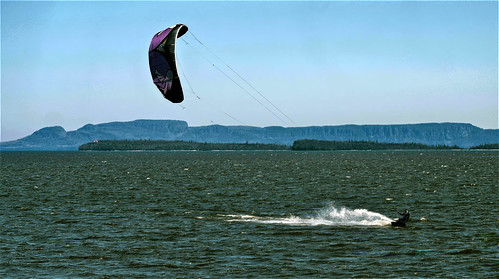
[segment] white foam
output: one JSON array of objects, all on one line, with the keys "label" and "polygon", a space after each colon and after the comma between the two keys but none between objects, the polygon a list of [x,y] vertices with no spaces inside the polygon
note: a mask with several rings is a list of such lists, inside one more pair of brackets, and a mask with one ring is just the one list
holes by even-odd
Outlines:
[{"label": "white foam", "polygon": [[382,226],[389,225],[393,220],[381,214],[363,209],[354,209],[352,210],[344,207],[338,208],[330,206],[319,211],[315,217],[300,217],[294,216],[275,218],[277,217],[262,217],[251,215],[221,215],[221,216],[230,218],[226,221],[233,222],[253,222],[265,224],[278,224],[300,226],[317,226],[321,225],[332,226]]}]

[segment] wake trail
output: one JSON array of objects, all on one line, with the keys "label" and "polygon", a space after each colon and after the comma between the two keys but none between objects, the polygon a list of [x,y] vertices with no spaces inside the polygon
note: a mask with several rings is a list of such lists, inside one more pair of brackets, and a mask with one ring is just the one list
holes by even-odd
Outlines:
[{"label": "wake trail", "polygon": [[366,209],[349,209],[344,207],[338,208],[334,206],[329,206],[319,211],[316,215],[317,216],[301,218],[303,217],[291,216],[282,218],[268,217],[263,217],[251,215],[223,215],[223,217],[228,217],[227,222],[252,222],[266,224],[277,224],[299,226],[317,226],[321,225],[330,226],[385,226],[390,225],[393,220],[379,213],[373,212]]}]

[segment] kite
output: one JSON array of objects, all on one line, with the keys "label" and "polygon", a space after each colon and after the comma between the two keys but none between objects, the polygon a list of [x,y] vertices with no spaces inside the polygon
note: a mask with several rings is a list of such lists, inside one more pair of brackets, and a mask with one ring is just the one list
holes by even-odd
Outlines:
[{"label": "kite", "polygon": [[153,36],[149,49],[149,64],[152,77],[154,83],[165,98],[174,103],[181,103],[184,99],[183,92],[177,70],[176,59],[176,45],[177,39],[183,35],[188,31],[188,26],[181,24],[176,24],[176,25],[159,32]]}]

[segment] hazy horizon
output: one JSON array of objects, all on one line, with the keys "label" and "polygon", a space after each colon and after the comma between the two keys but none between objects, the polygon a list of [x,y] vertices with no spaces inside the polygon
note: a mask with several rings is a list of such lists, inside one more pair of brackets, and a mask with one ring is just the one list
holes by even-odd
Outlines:
[{"label": "hazy horizon", "polygon": [[[497,129],[488,129],[474,125],[471,123],[444,122],[427,122],[425,123],[404,123],[382,124],[356,124],[350,123],[334,125],[320,125],[298,126],[284,126],[280,125],[266,126],[258,126],[237,124],[231,125],[222,125],[223,126],[242,126],[262,128],[271,127],[282,127],[287,128],[291,127],[296,128],[301,128],[314,126],[318,127],[331,126],[348,126],[352,125],[361,126],[376,126],[380,125],[385,126],[410,125],[433,124],[468,124],[486,130],[499,130]],[[55,125],[51,126],[41,127],[34,132],[38,131],[45,128],[57,127],[61,127],[67,132],[73,132],[84,126],[89,124],[94,125],[106,124],[115,122],[118,123],[122,123],[138,121],[144,120],[149,121],[183,121],[185,120],[163,119],[134,119],[136,120],[122,121],[114,121],[99,123],[87,123],[75,129],[69,130],[59,125]],[[188,127],[197,127],[213,125],[220,125],[222,124],[218,124],[196,125],[191,125],[187,122]],[[31,134],[24,136],[20,138],[1,142],[6,142],[18,140],[33,135]]]}]

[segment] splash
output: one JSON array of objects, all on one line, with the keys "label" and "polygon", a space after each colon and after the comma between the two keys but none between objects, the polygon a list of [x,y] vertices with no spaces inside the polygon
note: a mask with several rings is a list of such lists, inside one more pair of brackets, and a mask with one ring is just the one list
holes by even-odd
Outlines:
[{"label": "splash", "polygon": [[349,209],[344,207],[338,208],[332,205],[331,205],[321,210],[313,217],[303,218],[291,215],[288,217],[279,218],[269,217],[262,217],[250,215],[223,215],[223,217],[228,217],[228,222],[253,222],[265,224],[278,224],[300,226],[317,226],[321,225],[330,226],[383,226],[390,225],[391,219],[379,213],[369,211],[365,209]]}]

